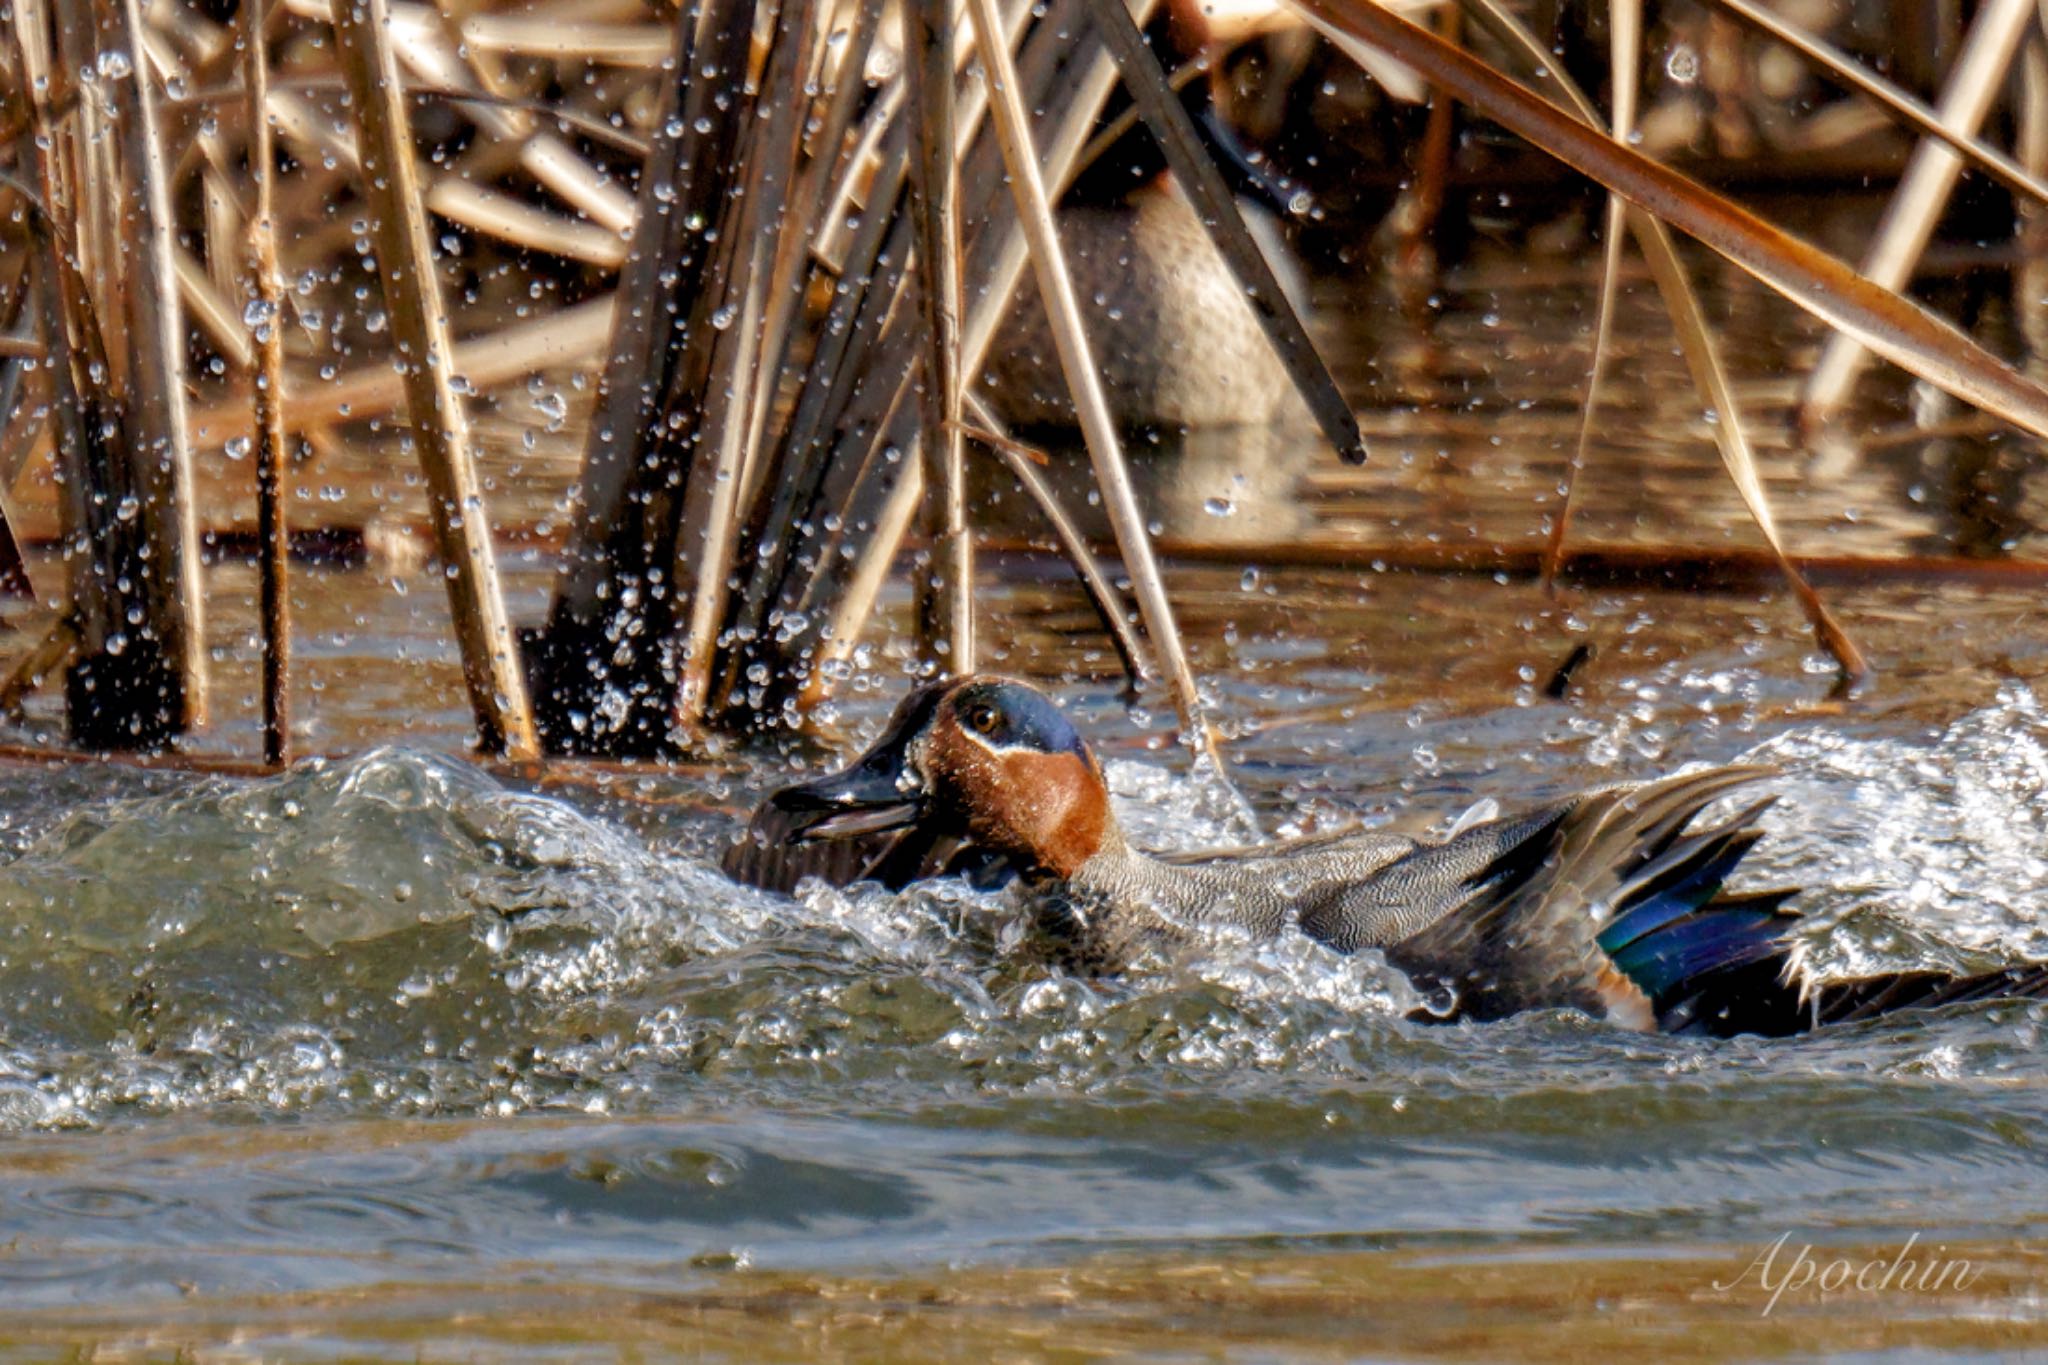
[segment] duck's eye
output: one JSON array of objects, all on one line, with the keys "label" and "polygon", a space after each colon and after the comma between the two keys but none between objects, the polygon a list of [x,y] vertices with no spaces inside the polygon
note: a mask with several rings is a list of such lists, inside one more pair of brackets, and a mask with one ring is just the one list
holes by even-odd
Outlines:
[{"label": "duck's eye", "polygon": [[968,711],[966,717],[969,728],[982,735],[992,735],[1000,725],[1000,716],[994,707],[984,704],[972,706]]}]

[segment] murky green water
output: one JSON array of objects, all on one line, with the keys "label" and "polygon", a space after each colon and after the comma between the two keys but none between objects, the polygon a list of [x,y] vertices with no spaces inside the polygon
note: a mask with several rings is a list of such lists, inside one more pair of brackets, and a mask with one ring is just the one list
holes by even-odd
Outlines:
[{"label": "murky green water", "polygon": [[[299,572],[301,747],[355,753],[261,782],[117,769],[0,768],[0,1350],[17,1356],[492,1357],[698,1354],[718,1358],[1444,1356],[1578,1358],[1622,1348],[1684,1359],[1867,1350],[1873,1358],[2018,1353],[2048,1345],[2045,1008],[1997,1004],[1779,1043],[1643,1039],[1564,1014],[1429,1031],[1402,1022],[1408,987],[1384,965],[1298,944],[1216,943],[1142,977],[1078,980],[1027,960],[1011,903],[955,885],[766,896],[728,883],[715,860],[749,803],[799,761],[763,755],[601,786],[515,783],[462,761],[468,722],[434,572],[381,566]],[[1771,590],[1583,590],[1554,601],[1522,581],[1232,565],[1175,568],[1171,582],[1244,791],[1270,834],[1346,819],[1429,824],[1487,795],[1529,804],[1573,786],[1748,756],[1784,766],[1750,884],[1802,883],[1814,961],[1841,971],[2048,956],[2048,640],[2034,589],[1915,580],[1837,588],[1833,600],[1882,671],[1861,695],[1837,701],[1791,607]],[[1461,415],[1380,414],[1421,433],[1357,480],[1304,460],[1318,536],[1359,544],[1535,537],[1572,429],[1502,384],[1475,411],[1530,413],[1503,455]],[[1143,842],[1188,848],[1230,837],[1222,804],[1187,778],[1164,715],[1118,704],[1109,647],[1059,569],[1019,556],[988,567],[987,662],[1055,687],[1108,759],[1121,813]],[[1787,513],[1796,534],[1866,552],[1962,542],[1951,499],[1898,496],[1940,460],[1921,449],[1874,463]],[[1749,1265],[1781,1236],[1857,1262],[1936,1246],[1978,1268],[1966,1289],[1768,1295]],[[1588,517],[1610,540],[1707,519],[1728,540],[1710,454],[1692,430],[1643,476],[1611,474]],[[219,674],[211,747],[253,749],[252,570],[233,562],[212,569]],[[1293,475],[1271,496],[1185,486],[1181,522],[1223,538],[1269,514],[1298,518]],[[879,644],[835,718],[847,737],[868,734],[901,690],[894,653]],[[1616,451],[1653,440],[1671,359],[1652,347],[1633,390],[1643,406],[1602,436]],[[509,555],[515,616],[541,613],[549,558]],[[1598,648],[1567,702],[1546,699],[1542,681],[1578,640]],[[56,713],[37,700],[26,734],[49,733]]]}]

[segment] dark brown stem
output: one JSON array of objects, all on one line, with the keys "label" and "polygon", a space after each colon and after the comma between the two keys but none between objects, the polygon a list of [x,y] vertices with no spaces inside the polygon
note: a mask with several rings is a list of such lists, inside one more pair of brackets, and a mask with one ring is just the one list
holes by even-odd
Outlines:
[{"label": "dark brown stem", "polygon": [[289,694],[290,630],[288,591],[288,530],[285,517],[284,489],[287,467],[283,393],[284,368],[282,335],[284,296],[277,259],[274,220],[274,137],[268,112],[268,77],[262,16],[264,0],[245,0],[246,65],[245,74],[250,137],[248,158],[255,189],[255,211],[249,226],[249,296],[257,303],[250,322],[255,366],[253,391],[262,635],[263,756],[266,764],[279,767],[289,761]]}]

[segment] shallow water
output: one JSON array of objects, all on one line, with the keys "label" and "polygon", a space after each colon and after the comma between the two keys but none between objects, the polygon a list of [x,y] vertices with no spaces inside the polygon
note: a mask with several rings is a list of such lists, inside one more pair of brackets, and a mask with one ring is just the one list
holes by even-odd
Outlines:
[{"label": "shallow water", "polygon": [[[714,869],[753,798],[818,757],[762,753],[628,779],[526,783],[463,761],[469,722],[436,572],[377,562],[295,572],[299,750],[347,754],[262,782],[118,768],[0,767],[0,1352],[16,1357],[838,1357],[1471,1358],[1985,1357],[2048,1348],[2045,1006],[1991,1004],[1783,1042],[1644,1039],[1561,1013],[1444,1030],[1407,1024],[1407,983],[1374,958],[1219,939],[1142,976],[1077,980],[1023,953],[1014,905],[955,884],[772,896],[735,887]],[[1504,576],[1390,572],[1374,553],[1539,544],[1572,443],[1591,296],[1579,277],[1472,267],[1452,278],[1422,334],[1381,300],[1338,353],[1377,442],[1373,466],[1345,471],[1296,435],[1191,439],[1140,455],[1169,539],[1249,547],[1238,563],[1174,566],[1169,582],[1240,787],[1268,835],[1360,821],[1429,827],[1492,795],[1512,809],[1578,786],[1742,757],[1783,767],[1746,885],[1801,884],[1808,964],[1824,973],[2048,957],[2048,637],[2034,589],[1915,578],[1831,586],[1831,600],[1880,671],[1846,699],[1771,581],[1543,593]],[[2039,555],[2039,495],[1996,438],[1921,442],[1813,464],[1771,426],[1815,337],[1789,309],[1721,280],[1716,300],[1790,536],[1804,554]],[[1059,566],[1013,551],[984,565],[985,662],[1054,688],[1107,759],[1121,815],[1141,843],[1188,848],[1241,837],[1233,805],[1189,778],[1160,698],[1124,708],[1107,639]],[[1599,544],[1751,545],[1653,307],[1638,288],[1578,525]],[[199,750],[255,750],[254,571],[232,559],[211,569],[216,714]],[[562,470],[498,467],[493,512],[542,538],[504,555],[514,618],[545,611]],[[1819,1261],[1963,1260],[1969,1286],[1771,1294],[1753,1263],[1783,1237],[1782,1277],[1808,1242]],[[902,689],[900,592],[829,721],[848,744],[870,734]],[[367,445],[304,491],[320,508],[406,518]],[[1299,542],[1350,552],[1359,569],[1273,568],[1251,547]],[[1903,386],[1874,374],[1857,433],[1898,419]],[[1560,703],[1541,684],[1579,642],[1597,649]],[[14,739],[53,741],[62,725],[46,694]],[[1323,314],[1341,319],[1360,286],[1324,281]]]},{"label": "shallow water", "polygon": [[[401,722],[391,701],[448,672],[424,573],[401,595],[360,571],[326,582],[361,620],[308,662],[353,682],[316,693],[308,742],[374,748],[262,782],[111,769],[0,769],[0,1340],[18,1355],[236,1344],[258,1354],[454,1356],[690,1349],[739,1358],[1149,1349],[1164,1355],[1538,1355],[1685,1342],[1681,1355],[2013,1351],[2048,1340],[2038,1248],[2048,1214],[2043,1005],[1997,1004],[1784,1042],[1645,1039],[1563,1014],[1439,1030],[1405,1024],[1406,982],[1375,959],[1221,940],[1147,975],[1085,981],[1036,964],[1008,899],[955,885],[767,896],[726,882],[714,861],[753,796],[804,760],[755,758],[594,788],[526,785],[461,761],[458,704]],[[2048,674],[2027,595],[1977,588],[1866,590],[1842,601],[1886,669],[1865,695],[1837,702],[1779,602],[1649,592],[1582,594],[1561,604],[1481,578],[1176,570],[1241,785],[1268,833],[1351,819],[1429,824],[1490,793],[1529,803],[1573,785],[1746,756],[1783,765],[1749,884],[1804,883],[1815,967],[1958,966],[2048,951]],[[1014,574],[987,598],[1007,667],[1055,685],[1107,755],[1120,813],[1142,841],[1181,848],[1233,838],[1229,804],[1187,777],[1161,714],[1124,711],[1107,683],[1070,675],[1093,643],[1066,588]],[[1964,1291],[1768,1295],[1744,1267],[1782,1235],[1858,1261],[1939,1245],[1980,1270]],[[883,660],[838,709],[843,732],[868,734],[900,688]],[[1567,703],[1539,695],[1542,667],[1580,636],[1600,646]],[[247,570],[214,570],[229,600]]]}]

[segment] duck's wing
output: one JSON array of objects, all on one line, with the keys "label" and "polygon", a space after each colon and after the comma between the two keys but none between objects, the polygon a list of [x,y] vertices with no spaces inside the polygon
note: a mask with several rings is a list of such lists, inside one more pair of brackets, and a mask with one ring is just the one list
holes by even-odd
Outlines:
[{"label": "duck's wing", "polygon": [[1574,1007],[1625,1026],[1726,1037],[1744,1034],[1779,1036],[1896,1013],[1998,998],[2048,998],[2048,964],[2025,964],[1968,977],[1912,971],[1816,986],[1793,969],[1791,890],[1726,893],[1724,882],[1762,833],[1753,822],[1771,803],[1760,799],[1719,824],[1691,828],[1707,805],[1770,774],[1769,768],[1749,766],[1708,770],[1637,786],[1597,791],[1524,817],[1477,826],[1438,846],[1418,849],[1304,916],[1303,928],[1343,949],[1377,945],[1436,1002],[1429,1019],[1492,1019],[1535,1007]]},{"label": "duck's wing", "polygon": [[1690,982],[1686,994],[1659,1015],[1664,1031],[1730,1037],[1748,1033],[1778,1038],[1834,1025],[1861,1022],[1892,1014],[2001,999],[2048,999],[2048,964],[2028,963],[1966,977],[1931,971],[1898,972],[1840,982],[1813,984],[1802,981],[1782,954],[1724,971],[1709,971]]},{"label": "duck's wing", "polygon": [[1430,997],[1448,1000],[1442,1018],[1492,1019],[1532,1008],[1570,1006],[1638,1028],[1657,1027],[1661,992],[1640,980],[1612,952],[1633,948],[1635,958],[1661,966],[1669,990],[1684,985],[1698,970],[1731,968],[1783,950],[1787,892],[1720,898],[1721,884],[1761,833],[1751,823],[1767,800],[1708,830],[1687,832],[1696,815],[1716,800],[1769,774],[1771,769],[1751,766],[1708,770],[1636,786],[1603,789],[1523,816],[1478,824],[1440,845],[1416,848],[1372,877],[1311,905],[1302,920],[1306,932],[1345,951],[1377,946]]}]

